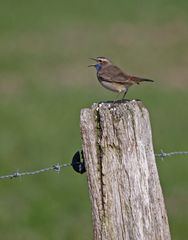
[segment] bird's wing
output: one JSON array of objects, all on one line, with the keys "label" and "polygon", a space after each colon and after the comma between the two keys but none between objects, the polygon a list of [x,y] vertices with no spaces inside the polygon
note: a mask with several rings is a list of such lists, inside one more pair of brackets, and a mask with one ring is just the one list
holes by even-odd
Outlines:
[{"label": "bird's wing", "polygon": [[124,72],[118,67],[114,65],[111,65],[101,69],[102,70],[98,72],[98,77],[104,81],[109,82],[114,82],[118,83],[123,84],[130,80],[130,76],[128,75]]}]

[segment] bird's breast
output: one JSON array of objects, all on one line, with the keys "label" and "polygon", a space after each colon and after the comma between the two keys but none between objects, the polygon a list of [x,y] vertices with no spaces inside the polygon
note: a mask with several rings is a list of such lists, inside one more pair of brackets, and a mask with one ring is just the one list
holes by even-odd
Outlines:
[{"label": "bird's breast", "polygon": [[126,90],[126,89],[125,85],[119,84],[120,83],[110,82],[104,81],[99,79],[99,83],[100,82],[102,86],[109,90],[116,92],[122,92]]}]

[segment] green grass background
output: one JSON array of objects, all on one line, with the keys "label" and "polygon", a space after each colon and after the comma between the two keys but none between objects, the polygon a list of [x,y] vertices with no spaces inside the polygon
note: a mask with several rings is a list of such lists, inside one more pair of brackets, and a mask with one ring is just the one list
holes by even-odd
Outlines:
[{"label": "green grass background", "polygon": [[[158,1],[88,1],[84,0],[76,1],[45,0],[21,1],[6,0],[1,2],[0,15],[0,175],[17,171],[33,170],[49,166],[59,162],[69,163],[76,150],[81,149],[79,122],[80,109],[91,106],[93,102],[114,99],[116,95],[101,88],[96,79],[94,70],[86,68],[90,62],[87,58],[103,55],[112,59],[117,64],[129,72],[156,80],[154,84],[147,84],[131,89],[128,94],[129,99],[140,98],[150,111],[154,145],[155,151],[171,151],[188,150],[188,113],[187,109],[188,101],[187,91],[188,87],[188,33],[187,29],[188,17],[187,13],[188,2],[184,0]],[[1,239],[30,240],[56,239],[75,240],[92,240],[92,229],[91,210],[86,179],[86,175],[82,176],[77,174],[69,167],[58,174],[53,172],[34,176],[0,182],[0,229]],[[157,161],[158,168],[169,218],[172,239],[179,240],[186,240],[188,235],[188,156],[177,156]]]}]

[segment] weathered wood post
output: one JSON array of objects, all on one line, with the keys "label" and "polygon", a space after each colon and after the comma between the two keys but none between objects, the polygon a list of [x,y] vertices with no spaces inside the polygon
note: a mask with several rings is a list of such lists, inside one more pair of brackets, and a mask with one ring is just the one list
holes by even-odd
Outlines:
[{"label": "weathered wood post", "polygon": [[94,232],[94,240],[170,240],[170,234],[168,221],[156,166],[152,142],[151,128],[148,111],[140,101],[131,100],[133,101],[125,101],[121,103],[105,103],[95,104],[89,109],[81,109],[81,130],[84,154],[89,188],[89,192],[92,205],[92,212]]}]

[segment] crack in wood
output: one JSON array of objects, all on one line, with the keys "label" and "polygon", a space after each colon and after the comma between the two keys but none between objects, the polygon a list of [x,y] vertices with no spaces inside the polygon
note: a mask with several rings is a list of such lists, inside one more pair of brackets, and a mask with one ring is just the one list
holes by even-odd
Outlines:
[{"label": "crack in wood", "polygon": [[97,139],[98,139],[97,143],[97,147],[98,163],[100,175],[100,180],[101,196],[102,212],[101,220],[103,221],[105,217],[105,202],[104,197],[105,199],[104,192],[104,187],[103,176],[104,178],[103,171],[103,166],[102,161],[103,151],[101,145],[102,133],[102,129],[100,123],[100,116],[99,107],[100,107],[99,104],[95,111],[96,117],[97,131]]}]

